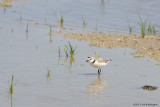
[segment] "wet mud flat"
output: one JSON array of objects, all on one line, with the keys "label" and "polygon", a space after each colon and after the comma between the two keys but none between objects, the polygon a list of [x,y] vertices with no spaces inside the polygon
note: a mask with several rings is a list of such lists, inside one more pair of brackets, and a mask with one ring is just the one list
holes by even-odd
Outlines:
[{"label": "wet mud flat", "polygon": [[84,40],[90,42],[90,45],[93,46],[110,48],[130,48],[136,50],[135,53],[131,53],[134,54],[139,54],[144,55],[156,60],[160,61],[160,36],[146,36],[143,38],[139,35],[122,35],[108,34],[98,33],[100,34],[94,33],[89,33],[91,34],[85,33],[69,33],[64,35],[65,38],[72,38],[78,40]]}]

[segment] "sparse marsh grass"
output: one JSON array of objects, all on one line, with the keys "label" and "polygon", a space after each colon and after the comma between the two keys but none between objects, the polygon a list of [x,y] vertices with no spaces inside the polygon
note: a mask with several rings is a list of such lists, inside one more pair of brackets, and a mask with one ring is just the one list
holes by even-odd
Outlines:
[{"label": "sparse marsh grass", "polygon": [[59,11],[57,11],[57,15],[59,19],[58,22],[59,24],[60,22],[60,26],[63,27],[64,23],[64,15],[70,10],[68,10],[62,14],[61,15]]},{"label": "sparse marsh grass", "polygon": [[76,54],[75,53],[76,48],[73,49],[73,47],[70,43],[71,42],[67,42],[69,43],[69,51],[71,57],[72,57]]},{"label": "sparse marsh grass", "polygon": [[9,93],[12,94],[13,94],[14,84],[15,86],[14,79],[14,75],[12,74],[11,84],[10,82],[9,87]]},{"label": "sparse marsh grass", "polygon": [[155,25],[153,25],[152,28],[153,35],[156,35],[156,32]]},{"label": "sparse marsh grass", "polygon": [[[69,51],[70,57],[74,57],[76,48],[73,48],[73,47],[70,42],[68,42],[68,45],[65,45],[66,48],[66,51],[68,50]],[[66,53],[66,52],[65,52]],[[68,53],[67,54],[68,54]]]},{"label": "sparse marsh grass", "polygon": [[49,36],[50,34],[50,38],[49,42],[52,43],[53,42],[52,37],[52,26],[50,24],[50,31]]},{"label": "sparse marsh grass", "polygon": [[60,21],[61,27],[63,27],[64,20],[62,15]]},{"label": "sparse marsh grass", "polygon": [[68,54],[67,49],[64,49],[66,57],[67,58],[68,58]]},{"label": "sparse marsh grass", "polygon": [[132,32],[133,26],[132,28],[130,24],[128,24],[129,30],[129,34],[132,34]]},{"label": "sparse marsh grass", "polygon": [[61,50],[59,46],[58,49],[59,59],[61,56]]},{"label": "sparse marsh grass", "polygon": [[156,31],[157,33],[155,25],[153,25],[149,24],[147,31],[148,29],[148,35],[156,35]]},{"label": "sparse marsh grass", "polygon": [[52,26],[50,24],[50,35],[52,35]]},{"label": "sparse marsh grass", "polygon": [[28,28],[28,24],[27,23],[26,32],[27,34],[29,32]]},{"label": "sparse marsh grass", "polygon": [[49,78],[50,76],[51,70],[48,66],[47,69],[47,73],[46,77]]},{"label": "sparse marsh grass", "polygon": [[86,23],[84,18],[83,21],[83,27],[85,27]]},{"label": "sparse marsh grass", "polygon": [[9,91],[9,95],[12,95],[13,93],[14,88],[15,84],[14,79],[14,75],[12,74],[11,80],[9,84],[9,88],[5,85],[0,82],[0,85]]},{"label": "sparse marsh grass", "polygon": [[144,38],[146,34],[146,20],[143,22],[140,15],[138,14],[140,21],[138,22],[139,28],[140,26],[141,34],[142,38]]},{"label": "sparse marsh grass", "polygon": [[152,33],[152,29],[151,24],[149,24],[148,29],[148,34],[151,35]]},{"label": "sparse marsh grass", "polygon": [[82,16],[83,23],[83,27],[84,29],[87,25],[85,18]]},{"label": "sparse marsh grass", "polygon": [[64,16],[63,15],[59,17],[61,18],[58,20],[58,23],[60,23],[60,26],[63,27],[64,21],[64,17],[63,19]]}]

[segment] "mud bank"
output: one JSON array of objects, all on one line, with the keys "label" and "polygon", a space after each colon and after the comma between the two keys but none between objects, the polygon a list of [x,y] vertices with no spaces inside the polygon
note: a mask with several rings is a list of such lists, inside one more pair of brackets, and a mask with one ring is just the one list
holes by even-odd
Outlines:
[{"label": "mud bank", "polygon": [[67,33],[69,34],[64,34],[64,37],[67,38],[72,38],[78,40],[84,40],[90,42],[90,45],[93,46],[101,47],[112,48],[130,48],[135,50],[135,53],[131,53],[134,54],[139,54],[144,55],[156,60],[160,61],[160,37],[158,36],[145,36],[145,38],[143,38],[139,35],[122,35],[106,34],[98,33],[100,34],[94,33],[89,33],[91,34],[83,33],[82,34],[76,33]]}]

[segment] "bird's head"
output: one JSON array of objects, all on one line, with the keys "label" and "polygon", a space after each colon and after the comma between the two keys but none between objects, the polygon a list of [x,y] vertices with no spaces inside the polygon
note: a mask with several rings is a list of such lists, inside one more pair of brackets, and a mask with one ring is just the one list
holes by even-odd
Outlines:
[{"label": "bird's head", "polygon": [[88,57],[86,62],[92,63],[94,61],[94,57],[90,56]]}]

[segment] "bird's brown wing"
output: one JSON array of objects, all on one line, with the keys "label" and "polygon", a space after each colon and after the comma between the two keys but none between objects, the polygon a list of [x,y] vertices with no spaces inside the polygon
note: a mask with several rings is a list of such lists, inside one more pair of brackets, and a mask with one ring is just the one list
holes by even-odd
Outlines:
[{"label": "bird's brown wing", "polygon": [[100,58],[95,58],[96,61],[97,59],[97,61],[102,63],[103,62],[107,63],[107,62],[111,60],[107,60]]}]

